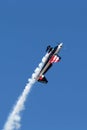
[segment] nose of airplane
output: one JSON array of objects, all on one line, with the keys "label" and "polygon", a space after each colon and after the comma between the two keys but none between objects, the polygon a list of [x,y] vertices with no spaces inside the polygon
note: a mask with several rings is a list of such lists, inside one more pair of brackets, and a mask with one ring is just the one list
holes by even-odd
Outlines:
[{"label": "nose of airplane", "polygon": [[63,45],[63,43],[60,43],[58,46],[60,49]]},{"label": "nose of airplane", "polygon": [[60,43],[60,47],[62,47],[63,43]]}]

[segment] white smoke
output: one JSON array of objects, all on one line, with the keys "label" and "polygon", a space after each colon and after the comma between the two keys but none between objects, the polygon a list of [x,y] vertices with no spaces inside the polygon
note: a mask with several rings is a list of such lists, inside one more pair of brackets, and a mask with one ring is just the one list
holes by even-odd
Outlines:
[{"label": "white smoke", "polygon": [[20,128],[21,124],[20,123],[21,119],[21,115],[20,115],[22,111],[23,109],[24,111],[24,104],[31,89],[32,85],[36,82],[36,78],[38,75],[40,71],[43,66],[49,55],[48,52],[42,59],[42,61],[35,70],[34,73],[33,73],[31,78],[27,80],[29,81],[28,82],[26,86],[25,87],[25,88],[20,96],[17,101],[13,108],[12,112],[10,113],[6,122],[4,126],[3,130],[15,130],[16,128],[16,130]]}]

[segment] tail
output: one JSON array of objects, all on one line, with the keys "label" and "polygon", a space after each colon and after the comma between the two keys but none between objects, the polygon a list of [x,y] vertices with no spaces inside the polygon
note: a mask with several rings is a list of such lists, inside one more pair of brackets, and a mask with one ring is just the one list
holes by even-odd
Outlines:
[{"label": "tail", "polygon": [[48,82],[48,81],[44,75],[43,75],[39,77],[38,82],[44,83],[47,84]]}]

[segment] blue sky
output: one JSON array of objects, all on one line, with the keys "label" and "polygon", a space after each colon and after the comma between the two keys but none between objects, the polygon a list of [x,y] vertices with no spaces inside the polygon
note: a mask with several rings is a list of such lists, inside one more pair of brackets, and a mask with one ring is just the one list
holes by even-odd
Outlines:
[{"label": "blue sky", "polygon": [[64,0],[45,1],[36,0],[38,1],[20,0],[1,0],[0,3],[0,105],[0,129],[2,129],[5,122],[8,116],[8,115],[16,101],[19,96],[23,90],[27,82],[27,80],[32,74],[34,70],[40,62],[42,57],[45,55],[45,50],[48,44],[55,46],[59,42],[63,42],[64,44],[63,48],[60,53],[60,55],[62,58],[60,63],[54,65],[52,69],[47,73],[46,77],[48,78],[49,82],[47,85],[36,83],[33,87],[31,92],[25,104],[26,108],[22,114],[22,120],[21,122],[22,126],[19,130],[30,130],[28,129],[35,130],[35,129],[42,130],[49,130],[47,129],[54,130],[83,130],[87,130],[87,57],[86,59],[87,53],[87,4],[86,0],[69,1],[69,0],[64,1]]}]

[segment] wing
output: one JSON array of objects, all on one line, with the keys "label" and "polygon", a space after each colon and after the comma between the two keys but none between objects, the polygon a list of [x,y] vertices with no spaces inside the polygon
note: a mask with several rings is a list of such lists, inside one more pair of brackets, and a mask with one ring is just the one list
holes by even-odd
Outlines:
[{"label": "wing", "polygon": [[52,49],[53,48],[49,45],[50,46],[47,46],[46,52],[48,52],[49,53]]},{"label": "wing", "polygon": [[49,61],[51,64],[54,63],[59,62],[61,58],[60,56],[54,55],[53,55]]}]

